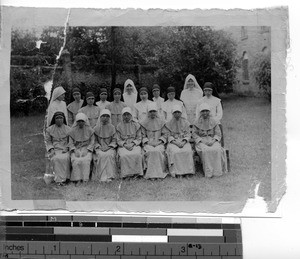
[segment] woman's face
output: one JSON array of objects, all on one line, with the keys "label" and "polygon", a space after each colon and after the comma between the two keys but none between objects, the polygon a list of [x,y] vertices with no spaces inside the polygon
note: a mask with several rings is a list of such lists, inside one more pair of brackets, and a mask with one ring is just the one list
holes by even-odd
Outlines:
[{"label": "woman's face", "polygon": [[121,93],[117,92],[115,92],[113,96],[114,97],[114,101],[119,102],[121,98]]},{"label": "woman's face", "polygon": [[193,80],[191,79],[190,78],[187,82],[187,88],[191,90],[192,89],[194,88],[195,84]]},{"label": "woman's face", "polygon": [[128,121],[129,123],[132,117],[132,115],[130,113],[126,112],[122,115],[124,121],[128,123]]},{"label": "woman's face", "polygon": [[110,116],[107,114],[105,114],[101,116],[101,121],[103,124],[107,124],[109,122]]},{"label": "woman's face", "polygon": [[90,106],[92,106],[94,103],[95,98],[94,97],[91,97],[87,98],[87,104]]},{"label": "woman's face", "polygon": [[59,127],[61,127],[63,123],[63,117],[59,116],[60,117],[56,117],[55,120],[55,124]]},{"label": "woman's face", "polygon": [[81,128],[82,129],[84,127],[85,123],[83,120],[78,120],[77,123],[80,129]]},{"label": "woman's face", "polygon": [[171,92],[167,94],[168,99],[173,100],[175,97],[175,92]]},{"label": "woman's face", "polygon": [[130,84],[129,83],[126,87],[126,91],[129,95],[130,94],[133,92],[133,86]]},{"label": "woman's face", "polygon": [[154,119],[156,117],[157,113],[157,111],[153,110],[151,111],[149,111],[149,115],[151,119]]},{"label": "woman's face", "polygon": [[63,101],[65,97],[65,93],[57,97],[57,100],[62,101]]},{"label": "woman's face", "polygon": [[140,93],[140,96],[141,100],[145,101],[146,100],[148,99],[148,93],[143,91],[143,92]]},{"label": "woman's face", "polygon": [[202,110],[201,112],[201,116],[205,119],[207,119],[209,117],[210,111],[208,110]]},{"label": "woman's face", "polygon": [[103,102],[107,100],[107,93],[103,92],[105,93],[101,93],[100,96],[100,100],[103,101]]},{"label": "woman's face", "polygon": [[182,113],[179,111],[175,111],[173,114],[174,118],[178,120],[181,116]]},{"label": "woman's face", "polygon": [[205,89],[204,92],[205,96],[210,97],[212,94],[212,90],[210,89]]},{"label": "woman's face", "polygon": [[77,92],[75,92],[74,94],[73,92],[73,97],[75,100],[75,101],[79,102],[81,98],[81,94]]},{"label": "woman's face", "polygon": [[153,96],[156,98],[158,98],[160,95],[160,90],[156,89],[158,90],[154,90],[153,92]]}]

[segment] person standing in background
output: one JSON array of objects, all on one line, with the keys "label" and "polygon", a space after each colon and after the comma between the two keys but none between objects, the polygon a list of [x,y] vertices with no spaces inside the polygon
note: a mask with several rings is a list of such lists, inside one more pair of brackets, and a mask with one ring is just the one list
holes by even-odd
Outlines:
[{"label": "person standing in background", "polygon": [[196,118],[196,108],[199,103],[200,100],[203,96],[203,92],[196,79],[193,75],[189,74],[186,78],[185,80],[184,87],[182,91],[180,96],[180,100],[183,102],[186,109],[187,115],[187,119],[191,125],[193,124]]},{"label": "person standing in background", "polygon": [[164,111],[163,113],[162,107],[164,102],[164,98],[160,97],[160,86],[158,84],[154,84],[152,90],[153,97],[153,101],[156,103],[157,107],[157,114],[161,119],[165,120]]},{"label": "person standing in background", "polygon": [[52,95],[47,111],[47,115],[45,128],[49,127],[51,123],[53,117],[55,113],[55,112],[59,111],[64,113],[67,122],[68,120],[68,115],[67,108],[66,104],[64,100],[65,96],[65,92],[66,92],[63,87],[59,86],[54,89]]},{"label": "person standing in background", "polygon": [[182,115],[183,118],[187,118],[186,111],[182,101],[175,99],[175,88],[171,86],[167,88],[167,94],[168,100],[165,101],[162,106],[162,109],[164,113],[165,118],[167,122],[171,120],[173,117],[172,111],[175,105],[177,105],[181,107]]},{"label": "person standing in background", "polygon": [[75,118],[78,112],[78,111],[82,106],[84,101],[81,98],[81,93],[79,88],[75,87],[72,91],[72,96],[74,99],[74,101],[70,103],[67,107],[68,113],[68,124],[71,128],[74,123],[75,119]]},{"label": "person standing in background", "polygon": [[126,104],[125,103],[121,101],[121,96],[122,92],[120,88],[114,88],[113,93],[113,95],[114,101],[107,105],[106,108],[106,109],[110,110],[111,114],[111,122],[115,128],[122,120],[122,111],[126,106]]},{"label": "person standing in background", "polygon": [[124,84],[123,100],[127,107],[130,107],[133,112],[134,108],[135,103],[136,105],[137,99],[137,90],[135,86],[133,81],[131,79],[127,79]]},{"label": "person standing in background", "polygon": [[96,126],[98,119],[100,115],[100,108],[94,103],[95,101],[95,97],[93,93],[92,92],[88,92],[86,95],[86,99],[87,105],[79,109],[78,113],[83,113],[88,117],[89,123],[92,128]]},{"label": "person standing in background", "polygon": [[141,87],[139,91],[140,95],[141,101],[135,104],[134,107],[133,113],[133,117],[136,121],[140,122],[147,118],[147,112],[148,112],[147,108],[149,104],[153,103],[152,101],[148,100],[148,89],[145,87]]},{"label": "person standing in background", "polygon": [[207,103],[209,105],[210,109],[210,116],[212,116],[217,123],[220,124],[223,115],[223,111],[221,103],[221,99],[218,98],[212,95],[214,86],[213,85],[211,82],[206,82],[203,87],[204,93],[205,96],[201,98],[198,105],[197,104],[196,115],[197,117],[195,118],[199,118],[200,114],[200,107],[203,103]]},{"label": "person standing in background", "polygon": [[96,104],[100,109],[100,111],[104,109],[105,109],[105,107],[109,104],[111,103],[107,101],[108,93],[107,89],[105,88],[101,88],[100,91],[99,97],[100,95],[100,101],[96,102]]}]

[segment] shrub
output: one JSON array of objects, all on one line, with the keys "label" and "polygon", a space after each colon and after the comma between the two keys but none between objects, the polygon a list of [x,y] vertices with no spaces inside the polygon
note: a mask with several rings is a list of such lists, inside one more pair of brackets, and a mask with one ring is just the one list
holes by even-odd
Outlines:
[{"label": "shrub", "polygon": [[262,90],[264,94],[268,99],[270,102],[271,100],[271,57],[270,53],[268,54],[261,54],[256,56],[254,61],[253,64],[252,72],[256,82]]}]

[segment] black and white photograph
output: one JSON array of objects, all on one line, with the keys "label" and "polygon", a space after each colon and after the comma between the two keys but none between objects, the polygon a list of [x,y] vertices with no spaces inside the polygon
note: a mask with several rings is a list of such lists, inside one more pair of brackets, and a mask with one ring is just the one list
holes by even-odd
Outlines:
[{"label": "black and white photograph", "polygon": [[273,73],[281,70],[272,66],[272,37],[277,33],[268,22],[254,25],[249,23],[229,24],[219,22],[201,25],[164,23],[146,26],[114,24],[110,25],[73,25],[71,9],[63,26],[28,24],[14,24],[10,30],[10,71],[9,78],[10,158],[11,200],[50,200],[102,202],[206,202],[234,204],[245,204],[249,198],[259,195],[267,204],[272,202],[272,176],[272,117],[274,100],[278,104]]}]

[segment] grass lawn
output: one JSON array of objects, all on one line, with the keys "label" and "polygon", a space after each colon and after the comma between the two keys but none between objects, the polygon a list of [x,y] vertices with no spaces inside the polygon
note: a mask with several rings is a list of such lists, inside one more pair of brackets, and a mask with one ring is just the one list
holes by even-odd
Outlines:
[{"label": "grass lawn", "polygon": [[259,194],[267,200],[271,199],[271,106],[269,102],[260,98],[249,98],[232,96],[223,98],[224,117],[222,121],[225,138],[225,145],[230,151],[231,172],[221,177],[209,179],[203,177],[198,166],[196,176],[180,179],[168,177],[163,180],[152,181],[143,179],[129,180],[116,180],[110,183],[100,183],[92,182],[76,187],[72,184],[60,188],[54,184],[48,186],[44,183],[43,178],[45,167],[45,149],[42,132],[44,119],[44,115],[37,115],[25,117],[11,117],[11,133],[12,187],[12,199],[63,199],[72,201],[83,200],[98,200],[107,201],[111,200],[128,201],[227,201],[246,200],[249,196],[254,183],[261,182]]}]

